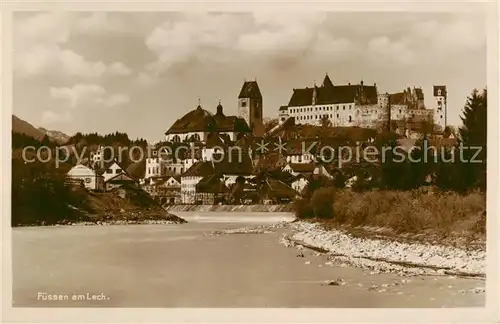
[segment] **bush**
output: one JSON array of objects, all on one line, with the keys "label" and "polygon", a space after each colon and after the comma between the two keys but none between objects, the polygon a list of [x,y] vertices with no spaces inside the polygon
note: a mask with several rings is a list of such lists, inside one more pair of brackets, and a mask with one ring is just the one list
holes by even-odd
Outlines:
[{"label": "bush", "polygon": [[394,191],[390,190],[382,191],[369,191],[358,193],[347,190],[337,191],[333,201],[333,213],[335,223],[357,226],[371,226],[392,228],[395,232],[419,233],[425,230],[429,230],[446,236],[452,232],[470,234],[484,234],[486,223],[486,202],[484,193],[478,192],[471,192],[464,194],[448,191],[428,191],[421,189],[409,191]]},{"label": "bush", "polygon": [[320,188],[314,192],[311,198],[311,206],[313,211],[314,217],[319,218],[332,218],[333,216],[334,191],[335,189],[331,188]]},{"label": "bush", "polygon": [[301,198],[294,201],[294,212],[296,217],[301,219],[314,217],[314,214],[310,204],[309,200],[304,198]]}]

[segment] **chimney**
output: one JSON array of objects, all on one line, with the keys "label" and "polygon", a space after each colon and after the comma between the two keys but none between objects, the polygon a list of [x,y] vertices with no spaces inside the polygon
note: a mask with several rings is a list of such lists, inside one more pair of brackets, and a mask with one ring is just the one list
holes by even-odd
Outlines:
[{"label": "chimney", "polygon": [[361,80],[360,83],[361,86],[363,86],[363,80]]},{"label": "chimney", "polygon": [[348,84],[349,87],[351,85],[349,81]]}]

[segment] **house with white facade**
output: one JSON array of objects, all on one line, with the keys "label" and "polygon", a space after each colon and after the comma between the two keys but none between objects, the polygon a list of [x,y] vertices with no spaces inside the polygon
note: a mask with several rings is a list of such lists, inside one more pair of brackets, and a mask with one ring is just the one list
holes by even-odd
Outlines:
[{"label": "house with white facade", "polygon": [[98,191],[104,190],[104,177],[100,174],[94,169],[88,166],[82,164],[78,164],[70,169],[66,176],[70,179],[79,180],[83,181],[84,187],[89,190]]},{"label": "house with white facade", "polygon": [[119,174],[121,174],[125,172],[123,168],[115,161],[106,164],[104,168],[103,167],[103,172],[104,182],[105,182]]}]

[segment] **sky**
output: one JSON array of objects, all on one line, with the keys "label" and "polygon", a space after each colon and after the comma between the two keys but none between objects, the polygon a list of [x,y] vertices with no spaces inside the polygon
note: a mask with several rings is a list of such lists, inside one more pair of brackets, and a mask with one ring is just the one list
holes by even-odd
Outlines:
[{"label": "sky", "polygon": [[316,82],[319,86],[327,72],[333,84],[376,83],[379,92],[398,92],[407,87],[423,87],[427,108],[434,107],[432,85],[446,85],[448,92],[448,122],[453,125],[461,125],[460,115],[467,97],[473,89],[486,87],[486,35],[485,16],[476,13],[356,12],[282,12],[202,13],[178,12],[18,12],[13,17],[13,113],[36,126],[64,132],[71,136],[77,132],[126,132],[130,138],[145,138],[150,141],[160,141],[174,121],[196,107],[199,100],[204,109],[214,112],[220,100],[226,114],[236,114],[238,94],[245,80],[257,80],[263,96],[264,117],[277,117],[279,107],[288,103],[294,88],[310,87]]}]

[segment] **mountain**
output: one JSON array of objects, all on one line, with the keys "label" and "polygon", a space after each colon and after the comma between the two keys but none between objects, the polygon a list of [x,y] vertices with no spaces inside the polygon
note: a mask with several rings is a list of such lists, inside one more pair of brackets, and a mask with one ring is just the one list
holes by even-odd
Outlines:
[{"label": "mountain", "polygon": [[32,137],[38,140],[42,140],[45,134],[45,133],[34,127],[34,126],[27,122],[19,118],[14,115],[12,115],[12,131],[18,133],[24,134],[28,136]]},{"label": "mountain", "polygon": [[44,128],[40,127],[37,129],[42,132],[48,136],[51,140],[56,142],[60,144],[65,144],[69,140],[70,136],[62,132],[53,130],[48,130]]},{"label": "mountain", "polygon": [[12,115],[12,131],[17,133],[21,133],[34,138],[41,141],[46,134],[51,141],[55,142],[61,145],[66,143],[70,137],[62,132],[51,130],[47,130],[44,128],[37,128],[31,124],[21,119],[14,115]]}]

